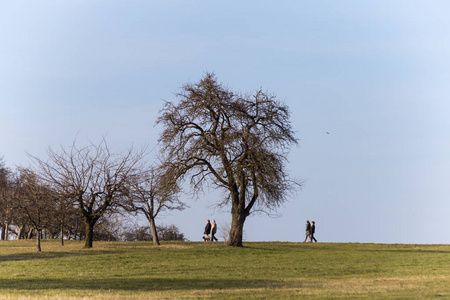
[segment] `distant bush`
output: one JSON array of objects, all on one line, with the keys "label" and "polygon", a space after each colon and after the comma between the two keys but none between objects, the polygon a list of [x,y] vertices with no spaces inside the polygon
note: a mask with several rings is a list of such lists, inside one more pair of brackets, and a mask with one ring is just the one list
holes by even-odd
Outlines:
[{"label": "distant bush", "polygon": [[180,232],[178,228],[175,225],[171,224],[173,225],[165,226],[157,226],[157,230],[159,239],[161,241],[185,241],[184,234]]},{"label": "distant bush", "polygon": [[[123,235],[123,239],[126,241],[152,241],[152,235],[151,230],[149,226],[136,226],[133,228],[128,228]],[[166,226],[157,226],[158,237],[160,241],[184,241],[186,240],[183,233],[182,234],[174,224]]]}]

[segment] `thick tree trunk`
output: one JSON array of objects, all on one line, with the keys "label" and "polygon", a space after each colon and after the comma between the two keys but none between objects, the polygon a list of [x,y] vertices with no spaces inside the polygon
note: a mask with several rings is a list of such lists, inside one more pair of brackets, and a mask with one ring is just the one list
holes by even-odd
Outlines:
[{"label": "thick tree trunk", "polygon": [[243,229],[244,223],[246,219],[246,214],[243,212],[236,212],[232,210],[232,222],[229,237],[229,239],[227,243],[228,246],[238,247],[242,247],[243,246],[242,242],[243,238]]},{"label": "thick tree trunk", "polygon": [[156,226],[155,222],[156,221],[152,218],[149,219],[152,235],[154,245],[160,245],[159,238],[158,238]]},{"label": "thick tree trunk", "polygon": [[40,252],[41,252],[41,230],[36,229],[36,235],[37,245],[36,243],[37,251]]},{"label": "thick tree trunk", "polygon": [[95,222],[91,220],[90,221],[86,220],[86,225],[85,223],[86,228],[86,232],[85,243],[84,248],[92,248],[93,246],[93,237],[94,233],[93,231]]}]

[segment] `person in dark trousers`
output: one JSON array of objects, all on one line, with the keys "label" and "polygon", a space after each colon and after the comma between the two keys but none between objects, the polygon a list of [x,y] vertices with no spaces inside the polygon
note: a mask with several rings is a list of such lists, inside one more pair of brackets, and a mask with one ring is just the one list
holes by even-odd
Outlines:
[{"label": "person in dark trousers", "polygon": [[217,231],[217,224],[214,219],[213,221],[212,219],[211,230],[211,241],[214,242],[214,240],[217,241],[219,240],[215,237],[215,235]]},{"label": "person in dark trousers", "polygon": [[311,232],[310,239],[312,244],[313,240],[316,242],[317,242],[316,238],[314,237],[315,231],[315,223],[313,220],[311,223]]},{"label": "person in dark trousers", "polygon": [[304,244],[307,240],[307,239],[311,237],[311,225],[309,220],[307,220],[306,223],[306,228],[305,237]]},{"label": "person in dark trousers", "polygon": [[207,223],[205,227],[204,234],[203,238],[205,242],[208,241],[212,240],[211,239],[209,235],[211,231],[211,225],[210,220],[207,220]]}]

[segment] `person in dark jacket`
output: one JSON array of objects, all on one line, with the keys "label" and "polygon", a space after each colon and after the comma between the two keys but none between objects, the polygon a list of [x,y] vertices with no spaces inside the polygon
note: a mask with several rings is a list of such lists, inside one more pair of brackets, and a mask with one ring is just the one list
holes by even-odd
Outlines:
[{"label": "person in dark jacket", "polygon": [[305,238],[304,242],[308,241],[306,240],[311,237],[311,225],[309,219],[308,221],[307,219],[306,224]]},{"label": "person in dark jacket", "polygon": [[312,244],[313,240],[316,242],[317,242],[317,241],[314,236],[315,232],[315,223],[313,220],[311,223],[311,232],[310,239]]},{"label": "person in dark jacket", "polygon": [[207,220],[207,223],[205,227],[204,234],[203,238],[205,242],[208,241],[212,240],[211,239],[209,235],[211,231],[211,225],[210,220]]}]

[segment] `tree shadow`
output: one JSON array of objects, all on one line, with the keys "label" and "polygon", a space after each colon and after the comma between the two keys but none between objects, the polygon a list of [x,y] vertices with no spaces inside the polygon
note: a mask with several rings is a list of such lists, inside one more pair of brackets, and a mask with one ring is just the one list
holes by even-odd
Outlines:
[{"label": "tree shadow", "polygon": [[[229,279],[225,280],[221,279],[178,279],[156,278],[122,278],[100,279],[72,279],[68,278],[60,279],[53,279],[27,278],[2,279],[0,282],[0,290],[20,290],[24,291],[33,290],[49,290],[53,289],[70,290],[101,290],[128,291],[147,291],[188,290],[210,289],[217,290],[239,289],[246,288],[269,288],[286,287],[286,282],[273,280]],[[297,282],[296,287],[300,287]]]},{"label": "tree shadow", "polygon": [[450,254],[450,250],[437,250],[429,249],[431,250],[423,249],[414,249],[410,248],[412,249],[364,249],[358,250],[356,251],[365,252],[373,252],[384,253],[382,252],[391,253],[413,253],[417,254],[421,253],[428,254]]},{"label": "tree shadow", "polygon": [[19,261],[47,259],[56,258],[71,257],[84,256],[88,256],[108,254],[112,252],[104,251],[80,252],[76,252],[70,251],[71,252],[62,251],[48,252],[42,251],[44,252],[29,252],[9,254],[4,255],[0,255],[0,262],[15,261]]}]

